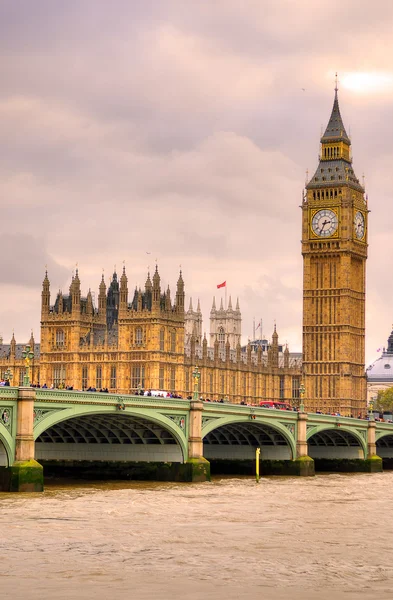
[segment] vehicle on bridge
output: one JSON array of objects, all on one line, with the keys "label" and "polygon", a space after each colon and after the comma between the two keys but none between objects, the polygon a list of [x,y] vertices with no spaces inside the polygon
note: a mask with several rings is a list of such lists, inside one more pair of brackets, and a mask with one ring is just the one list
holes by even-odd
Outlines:
[{"label": "vehicle on bridge", "polygon": [[283,410],[288,410],[292,411],[293,409],[291,405],[285,402],[276,401],[268,400],[262,400],[259,404],[260,407],[265,408],[269,408]]}]

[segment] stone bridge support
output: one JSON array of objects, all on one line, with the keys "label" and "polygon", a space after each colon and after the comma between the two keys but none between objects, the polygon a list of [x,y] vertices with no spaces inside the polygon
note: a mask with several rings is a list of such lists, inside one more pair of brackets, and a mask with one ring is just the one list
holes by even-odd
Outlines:
[{"label": "stone bridge support", "polygon": [[6,471],[3,486],[11,492],[38,492],[43,491],[43,469],[41,465],[35,461],[35,444],[33,431],[34,423],[34,413],[35,389],[28,387],[19,388],[17,404],[17,421],[15,453],[15,461]]},{"label": "stone bridge support", "polygon": [[383,470],[382,460],[383,459],[376,454],[376,424],[374,420],[368,421],[367,438],[367,453],[368,451],[367,460],[369,463],[370,468],[370,472],[379,472]]},{"label": "stone bridge support", "polygon": [[310,457],[308,455],[307,428],[308,414],[304,412],[298,412],[297,428],[297,432],[296,455],[294,461],[296,465],[296,471],[299,476],[311,476],[315,475],[314,460]]},{"label": "stone bridge support", "polygon": [[203,403],[199,400],[194,400],[190,402],[189,428],[188,447],[188,460],[187,462],[191,471],[190,477],[191,481],[203,481],[210,480],[210,464],[203,456],[202,422]]}]

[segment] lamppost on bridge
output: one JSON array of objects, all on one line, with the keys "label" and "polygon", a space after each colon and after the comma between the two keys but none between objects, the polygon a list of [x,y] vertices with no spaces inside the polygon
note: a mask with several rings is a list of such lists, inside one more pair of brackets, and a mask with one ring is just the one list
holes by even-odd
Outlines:
[{"label": "lamppost on bridge", "polygon": [[199,383],[201,375],[201,374],[197,366],[196,366],[192,374],[192,375],[194,379],[194,387],[193,400],[198,400],[199,398]]},{"label": "lamppost on bridge", "polygon": [[5,382],[9,382],[5,384],[10,386],[13,378],[13,375],[10,369],[11,368],[7,368],[7,369],[4,374],[4,378]]},{"label": "lamppost on bridge", "polygon": [[27,344],[24,349],[22,353],[22,358],[24,359],[25,365],[25,372],[23,380],[23,385],[27,387],[31,386],[30,385],[30,363],[31,361],[34,357],[34,353],[31,348],[29,344]]},{"label": "lamppost on bridge", "polygon": [[303,382],[302,381],[299,388],[300,402],[300,412],[304,412],[304,402],[305,386]]},{"label": "lamppost on bridge", "polygon": [[369,420],[374,420],[374,411],[373,413],[374,404],[373,400],[370,400],[369,405]]}]

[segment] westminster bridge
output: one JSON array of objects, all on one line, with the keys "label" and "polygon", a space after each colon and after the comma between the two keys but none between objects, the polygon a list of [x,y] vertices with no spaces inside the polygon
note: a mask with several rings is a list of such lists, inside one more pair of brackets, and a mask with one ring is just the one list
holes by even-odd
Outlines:
[{"label": "westminster bridge", "polygon": [[97,478],[144,478],[185,481],[202,481],[210,478],[210,465],[221,465],[225,472],[239,473],[235,465],[243,465],[246,470],[252,463],[255,470],[255,450],[260,447],[263,473],[301,475],[314,475],[314,464],[331,465],[330,471],[347,465],[348,470],[381,471],[383,462],[393,459],[393,424],[353,418],[230,404],[171,398],[43,389],[27,387],[0,387],[0,491],[41,491],[43,487],[43,473],[63,473],[78,467]]}]

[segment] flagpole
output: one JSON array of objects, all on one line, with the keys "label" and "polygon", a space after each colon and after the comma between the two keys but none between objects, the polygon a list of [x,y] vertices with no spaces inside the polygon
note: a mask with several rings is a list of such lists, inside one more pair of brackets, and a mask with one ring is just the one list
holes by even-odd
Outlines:
[{"label": "flagpole", "polygon": [[255,322],[255,316],[253,319],[253,339],[255,342],[256,338]]},{"label": "flagpole", "polygon": [[227,287],[225,284],[225,311],[227,308]]}]

